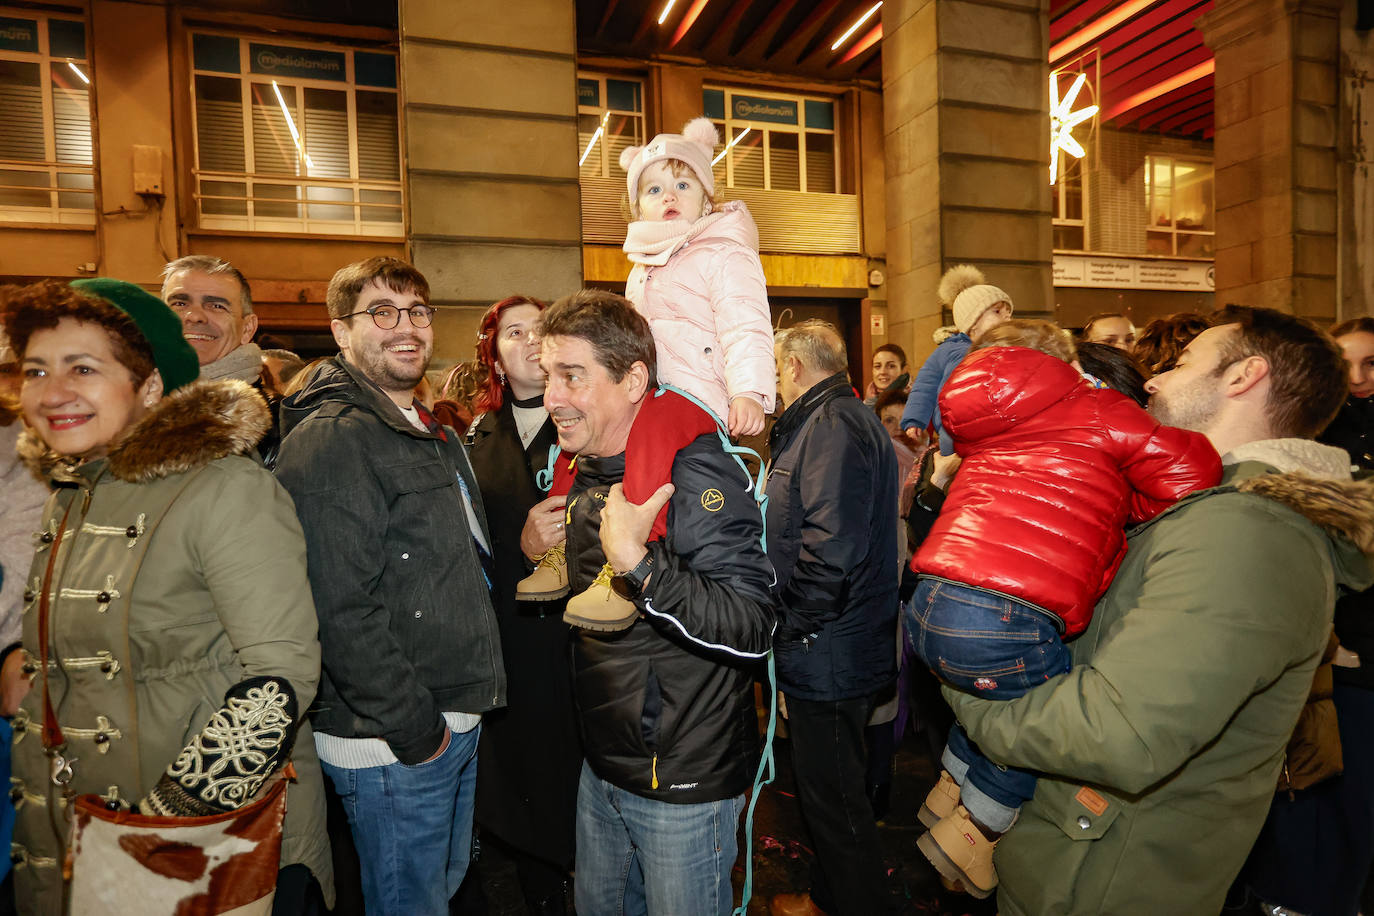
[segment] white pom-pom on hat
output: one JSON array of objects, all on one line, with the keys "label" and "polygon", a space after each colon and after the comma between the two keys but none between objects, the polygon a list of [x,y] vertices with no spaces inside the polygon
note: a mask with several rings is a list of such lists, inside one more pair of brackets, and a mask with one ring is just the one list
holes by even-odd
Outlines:
[{"label": "white pom-pom on hat", "polygon": [[715,125],[709,118],[699,117],[688,122],[683,128],[682,135],[684,139],[702,146],[708,151],[708,157],[713,153],[716,146],[719,142],[719,134]]},{"label": "white pom-pom on hat", "polygon": [[644,168],[656,162],[673,159],[682,161],[690,168],[709,196],[714,196],[715,188],[712,166],[712,157],[719,138],[715,125],[707,118],[701,117],[688,122],[681,134],[659,134],[643,147],[628,148],[621,153],[620,162],[627,174],[627,191],[633,209],[639,193],[639,180]]}]

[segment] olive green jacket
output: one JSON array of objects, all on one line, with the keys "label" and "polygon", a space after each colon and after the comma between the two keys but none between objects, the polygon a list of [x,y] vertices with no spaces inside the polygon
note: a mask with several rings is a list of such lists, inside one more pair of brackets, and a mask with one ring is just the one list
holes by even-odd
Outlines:
[{"label": "olive green jacket", "polygon": [[[307,576],[304,539],[289,496],[251,453],[269,421],[266,404],[241,381],[196,382],[164,398],[105,458],[70,467],[56,460],[31,433],[20,446],[32,468],[45,474],[55,489],[44,511],[25,599],[23,646],[32,667],[38,667],[38,595],[62,519],[67,518],[52,577],[48,687],[73,765],[74,794],[95,793],[135,806],[222,704],[228,688],[250,676],[277,675],[290,680],[302,718],[292,757],[299,780],[290,786],[281,864],[306,863],[332,899],[332,867],[326,833],[322,776],[304,714],[314,695],[321,670],[316,618]],[[21,913],[61,913],[61,863],[71,824],[42,746],[43,692],[40,675],[16,716],[11,796],[19,806],[15,831],[16,891]]]},{"label": "olive green jacket", "polygon": [[[1317,451],[1328,448],[1299,440],[1272,440],[1279,448],[1245,447],[1244,452],[1270,460],[1228,462],[1220,487],[1193,495],[1129,533],[1128,554],[1084,635],[1070,644],[1075,664],[1071,672],[1010,701],[987,701],[944,689],[960,721],[991,760],[1043,771],[1034,796],[996,850],[1001,914],[1216,915],[1266,816],[1287,745],[1327,640],[1338,583],[1362,589],[1374,579],[1367,554],[1374,553],[1374,487],[1348,480],[1348,462]],[[1274,471],[1286,466],[1347,478],[1342,481]]]}]

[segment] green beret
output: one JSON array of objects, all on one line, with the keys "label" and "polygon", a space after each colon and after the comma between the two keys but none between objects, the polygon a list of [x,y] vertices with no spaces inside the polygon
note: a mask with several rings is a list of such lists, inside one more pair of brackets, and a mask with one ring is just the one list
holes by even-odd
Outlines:
[{"label": "green beret", "polygon": [[100,277],[74,280],[69,285],[85,294],[102,299],[122,311],[134,322],[151,348],[155,364],[161,376],[165,393],[197,380],[200,372],[199,360],[194,350],[185,339],[181,320],[163,301],[135,284],[115,279]]}]

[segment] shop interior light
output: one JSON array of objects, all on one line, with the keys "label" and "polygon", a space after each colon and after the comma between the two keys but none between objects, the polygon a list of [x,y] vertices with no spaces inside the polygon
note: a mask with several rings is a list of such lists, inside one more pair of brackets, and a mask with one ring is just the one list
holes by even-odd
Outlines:
[{"label": "shop interior light", "polygon": [[881,0],[871,7],[844,32],[831,46],[832,51],[838,50],[860,27],[878,11],[882,4]]},{"label": "shop interior light", "polygon": [[1059,72],[1050,74],[1051,157],[1050,164],[1050,184],[1055,184],[1057,180],[1059,154],[1061,150],[1077,158],[1082,158],[1087,154],[1082,145],[1071,135],[1074,127],[1092,118],[1099,111],[1099,106],[1093,105],[1074,111],[1073,106],[1077,96],[1086,82],[1087,73],[1079,73],[1062,100],[1059,96],[1058,87]]},{"label": "shop interior light", "polygon": [[602,135],[609,116],[609,109],[604,114],[598,127],[590,139],[588,144],[579,160],[579,168],[583,164],[598,140]]},{"label": "shop interior light", "polygon": [[727,145],[724,150],[713,159],[711,164],[714,166],[725,156],[728,151],[749,133],[752,128],[746,127],[743,131],[734,137]]},{"label": "shop interior light", "polygon": [[298,152],[304,160],[307,168],[313,168],[313,163],[304,149],[302,140],[276,80],[273,80],[271,84],[286,121],[287,126]]},{"label": "shop interior light", "polygon": [[90,84],[90,80],[87,76],[74,62],[68,61],[68,66],[84,83],[88,85]]},{"label": "shop interior light", "polygon": [[676,0],[667,0],[657,21],[659,25],[663,25],[675,4]]}]

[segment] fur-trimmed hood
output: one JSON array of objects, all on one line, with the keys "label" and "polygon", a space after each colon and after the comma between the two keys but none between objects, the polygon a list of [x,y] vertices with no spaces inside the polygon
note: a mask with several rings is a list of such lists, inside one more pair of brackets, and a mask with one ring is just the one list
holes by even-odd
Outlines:
[{"label": "fur-trimmed hood", "polygon": [[[139,484],[194,470],[222,457],[249,454],[272,425],[271,415],[263,398],[248,384],[234,379],[192,382],[166,396],[109,451],[108,470],[113,478]],[[19,455],[33,474],[43,481],[74,481],[75,464],[51,451],[34,430],[27,429],[19,440]]]},{"label": "fur-trimmed hood", "polygon": [[1232,483],[1238,490],[1278,502],[1303,516],[1332,537],[1332,552],[1339,579],[1359,591],[1374,581],[1374,481],[1352,479],[1348,454],[1344,450],[1305,439],[1276,439],[1250,442],[1227,453],[1222,459],[1227,471],[1223,481]]}]

